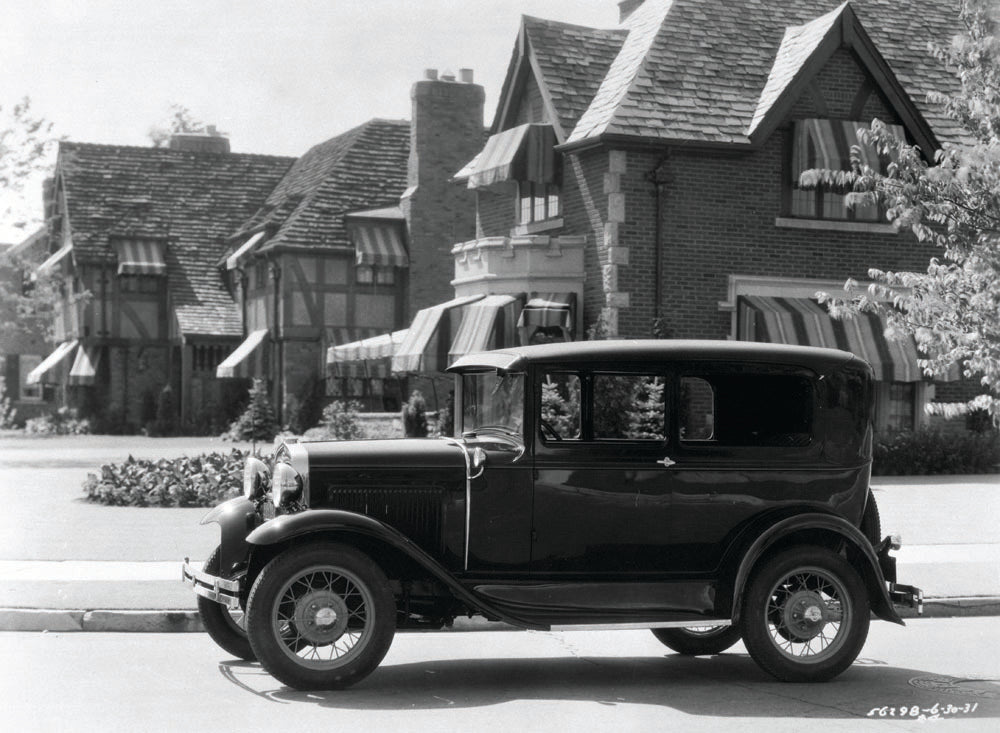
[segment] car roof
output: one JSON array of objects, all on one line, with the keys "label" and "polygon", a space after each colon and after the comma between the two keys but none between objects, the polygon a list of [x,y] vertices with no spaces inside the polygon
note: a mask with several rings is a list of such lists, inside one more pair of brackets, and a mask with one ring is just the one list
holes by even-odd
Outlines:
[{"label": "car roof", "polygon": [[622,362],[690,361],[748,362],[792,364],[818,370],[837,366],[857,358],[851,353],[834,349],[724,340],[650,340],[606,340],[558,343],[507,348],[467,355],[459,358],[447,370],[453,372],[498,369],[504,371],[522,371],[530,364],[568,363],[574,364]]}]

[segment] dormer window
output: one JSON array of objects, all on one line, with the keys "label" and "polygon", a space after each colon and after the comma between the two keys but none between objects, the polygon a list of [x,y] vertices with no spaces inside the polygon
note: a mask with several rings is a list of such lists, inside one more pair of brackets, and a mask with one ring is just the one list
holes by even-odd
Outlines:
[{"label": "dormer window", "polygon": [[560,214],[560,193],[557,185],[549,183],[536,183],[528,181],[518,183],[519,200],[518,215],[518,224],[524,224],[540,222],[558,218]]},{"label": "dormer window", "polygon": [[[867,122],[810,118],[794,121],[789,160],[786,196],[787,215],[795,218],[866,222],[880,222],[883,218],[880,208],[872,204],[850,208],[846,204],[846,195],[851,189],[847,183],[839,184],[835,181],[824,183],[812,188],[803,188],[800,184],[800,176],[805,170],[818,169],[834,171],[851,171],[851,147],[857,146],[863,164],[883,172],[889,159],[879,156],[873,146],[862,144],[858,139],[857,130],[870,126]],[[902,139],[905,135],[902,126],[889,125],[889,129]]]}]

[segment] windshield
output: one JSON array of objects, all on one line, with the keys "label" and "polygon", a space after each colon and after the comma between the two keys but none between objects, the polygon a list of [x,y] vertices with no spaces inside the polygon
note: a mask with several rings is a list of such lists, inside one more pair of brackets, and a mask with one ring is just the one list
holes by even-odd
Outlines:
[{"label": "windshield", "polygon": [[525,374],[521,373],[510,373],[491,371],[462,374],[462,400],[461,433],[474,432],[487,428],[499,429],[522,436]]}]

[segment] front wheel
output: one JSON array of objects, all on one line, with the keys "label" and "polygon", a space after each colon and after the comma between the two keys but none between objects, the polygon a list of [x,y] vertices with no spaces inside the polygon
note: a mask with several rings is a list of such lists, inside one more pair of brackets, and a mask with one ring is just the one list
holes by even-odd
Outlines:
[{"label": "front wheel", "polygon": [[350,686],[374,671],[389,649],[395,630],[395,601],[384,573],[369,557],[351,547],[330,543],[292,547],[266,565],[254,583],[247,604],[248,629],[251,646],[266,670],[284,684],[300,690],[341,689]]},{"label": "front wheel", "polygon": [[718,654],[728,649],[741,639],[740,628],[736,626],[697,626],[695,627],[651,629],[653,634],[659,641],[672,650],[680,654],[693,656]]},{"label": "front wheel", "polygon": [[870,617],[869,599],[865,586],[855,570],[844,558],[824,548],[810,546],[791,548],[769,559],[755,572],[744,600],[741,624],[745,644],[752,658],[766,671],[784,682],[816,682],[830,680],[851,665],[861,651],[868,633]]},{"label": "front wheel", "polygon": [[[198,596],[197,603],[202,624],[209,635],[222,649],[243,660],[252,661],[256,659],[246,632],[245,615],[241,609],[232,609],[202,596]],[[217,546],[204,565],[204,571],[212,575],[218,575],[221,548]]]}]

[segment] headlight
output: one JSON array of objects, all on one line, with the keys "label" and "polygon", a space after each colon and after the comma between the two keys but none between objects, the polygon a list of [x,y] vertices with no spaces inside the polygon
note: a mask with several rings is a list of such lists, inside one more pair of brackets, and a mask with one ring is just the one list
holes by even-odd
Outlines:
[{"label": "headlight", "polygon": [[244,470],[243,481],[243,489],[244,497],[250,500],[256,501],[263,497],[268,489],[269,480],[268,467],[262,460],[252,456],[247,459]]},{"label": "headlight", "polygon": [[284,507],[301,498],[303,486],[302,476],[290,465],[285,463],[279,463],[275,465],[272,487],[272,496],[275,507]]}]

